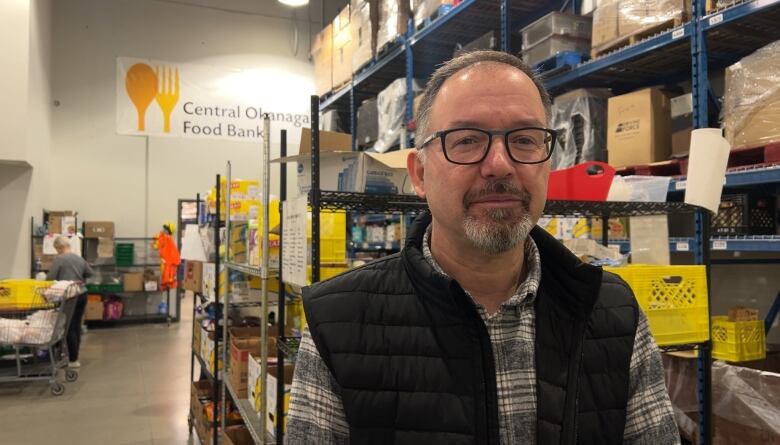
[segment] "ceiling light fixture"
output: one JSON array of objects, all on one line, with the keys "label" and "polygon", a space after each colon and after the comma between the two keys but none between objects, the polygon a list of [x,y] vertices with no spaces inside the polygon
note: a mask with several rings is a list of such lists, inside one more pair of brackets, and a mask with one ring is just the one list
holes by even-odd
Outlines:
[{"label": "ceiling light fixture", "polygon": [[281,3],[288,6],[293,7],[297,7],[307,5],[309,2],[309,0],[277,0]]}]

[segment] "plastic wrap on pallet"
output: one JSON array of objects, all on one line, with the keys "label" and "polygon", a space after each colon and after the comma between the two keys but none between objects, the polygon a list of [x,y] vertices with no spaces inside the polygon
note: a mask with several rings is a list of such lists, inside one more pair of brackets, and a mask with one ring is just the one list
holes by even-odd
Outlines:
[{"label": "plastic wrap on pallet", "polygon": [[[712,411],[714,419],[713,444],[770,444],[780,443],[780,423],[776,421],[780,416],[780,355],[774,354],[765,360],[739,366],[717,361],[712,364]],[[696,391],[697,383],[697,359],[668,355],[664,355],[664,364],[667,387],[674,407],[675,417],[683,437],[692,441],[698,435],[698,404]]]},{"label": "plastic wrap on pallet", "polygon": [[455,2],[454,0],[412,0],[413,6],[412,8],[414,16],[414,22],[416,27],[423,23],[425,19],[435,14],[441,6],[453,6]]},{"label": "plastic wrap on pallet", "polygon": [[567,168],[585,161],[606,161],[606,128],[604,124],[607,119],[607,100],[611,95],[607,89],[580,89],[555,97],[552,109],[552,127],[558,131],[558,139],[552,155],[552,170]]},{"label": "plastic wrap on pallet", "polygon": [[522,54],[524,62],[532,66],[542,62],[562,52],[574,52],[582,54],[587,54],[591,48],[590,41],[586,40],[573,38],[563,35],[553,35],[531,47],[524,50]]},{"label": "plastic wrap on pallet", "polygon": [[725,78],[725,91],[721,117],[727,139],[733,148],[754,147],[780,141],[780,63],[780,41],[776,41],[745,57],[737,63],[727,68]]},{"label": "plastic wrap on pallet", "polygon": [[672,21],[676,19],[681,21],[687,17],[687,13],[690,9],[690,0],[620,0],[619,5],[619,15],[618,32],[620,36],[624,36],[628,35],[669,22],[669,27],[672,27]]},{"label": "plastic wrap on pallet", "polygon": [[405,35],[407,28],[407,23],[410,13],[408,0],[378,0],[379,4],[379,23],[376,49],[379,51],[388,44],[393,42],[400,36]]},{"label": "plastic wrap on pallet", "polygon": [[615,0],[600,4],[593,13],[592,37],[591,41],[593,49],[597,51],[603,48],[610,48],[627,36],[655,29],[666,22],[671,28],[676,20],[683,21],[690,17],[691,5],[691,0]]},{"label": "plastic wrap on pallet", "polygon": [[[379,93],[377,98],[378,116],[378,139],[374,147],[375,151],[382,153],[399,144],[402,130],[406,122],[406,78],[399,78],[392,82],[386,89]],[[419,83],[416,79],[413,83],[413,91],[416,93],[422,90]]]},{"label": "plastic wrap on pallet", "polygon": [[370,2],[364,2],[357,5],[353,5],[350,25],[351,39],[353,45],[352,62],[352,68],[356,71],[366,64],[375,56],[378,19],[378,14],[374,5]]}]

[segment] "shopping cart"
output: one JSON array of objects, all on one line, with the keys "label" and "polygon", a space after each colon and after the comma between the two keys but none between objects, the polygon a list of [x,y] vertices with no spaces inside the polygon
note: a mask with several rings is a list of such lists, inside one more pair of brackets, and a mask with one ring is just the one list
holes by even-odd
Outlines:
[{"label": "shopping cart", "polygon": [[59,370],[65,370],[64,374],[66,382],[74,382],[79,378],[76,370],[67,368],[68,362],[67,345],[65,339],[75,308],[81,288],[80,283],[27,280],[0,280],[0,383],[43,380],[48,381],[53,395],[58,396],[65,392],[65,387],[58,379]]}]

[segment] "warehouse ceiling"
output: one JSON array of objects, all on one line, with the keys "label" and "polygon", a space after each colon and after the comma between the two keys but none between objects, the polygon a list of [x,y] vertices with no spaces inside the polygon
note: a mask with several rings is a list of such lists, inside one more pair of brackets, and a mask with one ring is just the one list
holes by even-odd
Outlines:
[{"label": "warehouse ceiling", "polygon": [[295,18],[305,21],[308,15],[310,21],[318,24],[323,22],[322,17],[324,12],[325,23],[331,21],[336,15],[338,10],[342,8],[347,4],[349,0],[311,0],[308,6],[293,8],[281,4],[276,0],[155,0],[155,1],[209,9],[219,11],[282,18]]}]

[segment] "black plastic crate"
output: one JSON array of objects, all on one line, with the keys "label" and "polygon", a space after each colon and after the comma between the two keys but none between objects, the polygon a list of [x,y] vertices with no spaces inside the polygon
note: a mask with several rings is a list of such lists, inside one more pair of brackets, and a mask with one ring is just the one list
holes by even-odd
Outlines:
[{"label": "black plastic crate", "polygon": [[775,197],[759,196],[744,194],[722,195],[721,201],[717,215],[712,220],[712,228],[713,234],[720,235],[772,235],[776,233]]}]

